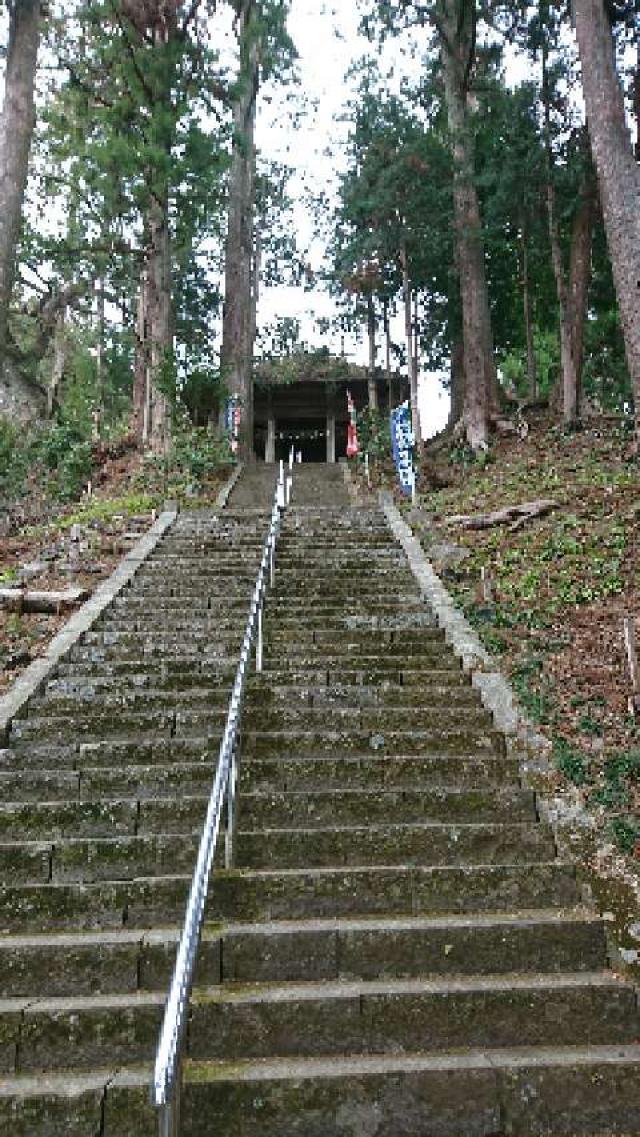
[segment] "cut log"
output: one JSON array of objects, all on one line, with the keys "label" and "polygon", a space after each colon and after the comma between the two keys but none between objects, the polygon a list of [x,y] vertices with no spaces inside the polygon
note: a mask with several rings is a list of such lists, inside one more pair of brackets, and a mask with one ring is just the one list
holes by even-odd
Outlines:
[{"label": "cut log", "polygon": [[0,592],[0,606],[19,612],[34,612],[58,614],[65,609],[82,602],[88,598],[89,592],[85,589],[75,588],[54,592],[36,591],[17,588],[2,588]]},{"label": "cut log", "polygon": [[505,524],[509,524],[514,531],[531,520],[544,515],[557,508],[558,503],[549,499],[539,499],[487,513],[468,515],[453,515],[445,519],[445,524],[457,526],[468,529],[483,529]]}]

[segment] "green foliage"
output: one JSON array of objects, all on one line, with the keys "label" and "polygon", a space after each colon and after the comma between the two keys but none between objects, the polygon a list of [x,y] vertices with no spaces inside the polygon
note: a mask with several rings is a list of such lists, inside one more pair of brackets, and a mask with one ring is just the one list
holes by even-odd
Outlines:
[{"label": "green foliage", "polygon": [[358,429],[360,448],[359,460],[364,461],[364,455],[368,452],[370,459],[377,460],[388,458],[391,453],[391,434],[389,416],[382,412],[368,407],[358,414]]},{"label": "green foliage", "polygon": [[221,439],[213,435],[206,429],[189,428],[184,426],[175,429],[169,463],[172,479],[190,486],[194,489],[204,488],[208,479],[223,465],[229,464],[232,459],[227,439]]},{"label": "green foliage", "polygon": [[543,659],[535,657],[529,657],[515,666],[511,674],[511,680],[514,688],[523,707],[535,722],[543,724],[553,721],[554,702],[551,689],[543,674]]},{"label": "green foliage", "polygon": [[0,417],[0,495],[10,498],[17,496],[22,492],[28,466],[28,456],[24,441],[24,434],[17,426],[7,419]]},{"label": "green foliage", "polygon": [[570,782],[579,787],[586,785],[589,780],[588,762],[582,754],[563,739],[555,739],[553,751],[555,762],[557,767]]},{"label": "green foliage", "polygon": [[636,816],[632,815],[626,815],[626,816],[615,818],[610,822],[609,829],[614,842],[621,852],[628,854],[632,854],[636,852],[640,838],[640,825]]}]

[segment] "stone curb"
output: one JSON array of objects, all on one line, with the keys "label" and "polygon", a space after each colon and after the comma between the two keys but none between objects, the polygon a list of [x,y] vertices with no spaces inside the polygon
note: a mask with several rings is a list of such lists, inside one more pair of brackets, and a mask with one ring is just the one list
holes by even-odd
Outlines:
[{"label": "stone curb", "polygon": [[[592,833],[593,819],[570,793],[549,791],[550,777],[554,772],[551,743],[526,717],[509,682],[495,667],[495,663],[433,569],[420,544],[402,518],[388,491],[380,491],[379,500],[390,528],[406,554],[409,565],[448,642],[461,660],[465,671],[470,674],[472,684],[480,692],[483,704],[493,715],[496,727],[504,734],[507,754],[517,759],[526,781],[534,788],[540,817],[553,827],[558,852],[576,864],[585,900],[594,906],[594,885],[599,908],[610,907],[619,908],[615,927],[608,925],[607,940],[611,959],[637,982],[640,977],[640,951],[637,947],[640,925],[637,919],[637,902],[640,895],[640,879],[637,873],[626,874],[623,881],[628,900],[618,906],[614,900],[620,878],[609,878],[590,867],[579,849]],[[597,845],[592,845],[591,856],[598,853]],[[604,918],[614,920],[613,912]]]},{"label": "stone curb", "polygon": [[177,510],[163,511],[151,527],[123,559],[109,577],[101,583],[93,594],[70,618],[49,644],[43,656],[33,662],[0,700],[0,737],[6,741],[12,720],[25,703],[35,694],[63,657],[85,632],[89,630],[104,610],[131,580],[142,563],[146,561],[164,535],[176,520]]},{"label": "stone curb", "polygon": [[[502,674],[495,669],[495,664],[474,630],[460,611],[443,583],[435,572],[410,528],[403,520],[388,491],[381,491],[380,501],[390,528],[406,554],[411,569],[420,586],[423,596],[436,615],[439,626],[444,630],[446,640],[461,659],[464,670],[470,674],[472,683],[480,692],[484,706],[491,711],[497,728],[508,736],[517,735],[529,744],[536,741],[532,736],[532,728],[518,706],[514,691]],[[542,738],[546,748],[548,743]]]},{"label": "stone curb", "polygon": [[[0,700],[0,741],[6,741],[12,720],[25,704],[39,689],[63,657],[85,632],[89,630],[104,610],[130,581],[142,563],[146,561],[164,535],[174,523],[178,515],[178,506],[172,502],[167,502],[163,511],[148,531],[122,560],[110,576],[102,582],[90,598],[70,618],[49,644],[44,654],[33,662]],[[215,508],[224,509],[243,468],[240,462],[216,498]]]}]

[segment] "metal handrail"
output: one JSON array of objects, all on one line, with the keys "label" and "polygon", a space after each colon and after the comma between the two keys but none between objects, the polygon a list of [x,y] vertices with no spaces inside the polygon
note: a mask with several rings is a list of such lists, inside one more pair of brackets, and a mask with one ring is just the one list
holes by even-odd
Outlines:
[{"label": "metal handrail", "polygon": [[232,867],[233,843],[238,767],[238,734],[242,704],[252,649],[255,643],[257,672],[262,670],[263,646],[263,611],[268,583],[273,586],[275,569],[275,551],[284,512],[289,503],[292,483],[292,462],[290,457],[287,476],[281,461],[269,528],[252,599],[219,755],[188,900],[183,927],[157,1049],[151,1093],[152,1102],[159,1110],[159,1137],[178,1137],[184,1042],[189,1004],[202,929],[210,875],[225,807],[225,868]]}]

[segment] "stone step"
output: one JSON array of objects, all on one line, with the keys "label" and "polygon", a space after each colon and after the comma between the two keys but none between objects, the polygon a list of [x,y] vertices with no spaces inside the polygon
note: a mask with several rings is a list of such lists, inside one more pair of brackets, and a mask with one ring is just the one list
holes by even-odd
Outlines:
[{"label": "stone step", "polygon": [[[540,974],[330,982],[242,987],[197,988],[192,994],[187,1053],[196,1060],[320,1056],[410,1052],[418,1036],[425,1050],[482,1047],[594,1045],[623,1045],[635,1042],[636,1014],[634,988],[613,979],[607,972]],[[151,1061],[164,1005],[164,992],[141,992],[122,995],[98,995],[0,1001],[0,1022],[5,1044],[0,1053],[0,1062],[6,1072],[23,1073],[71,1068],[85,1070]]]},{"label": "stone step", "polygon": [[231,686],[229,681],[224,688],[180,685],[168,686],[160,689],[127,685],[114,694],[112,682],[100,690],[87,681],[74,692],[49,687],[44,696],[30,700],[30,712],[36,715],[83,715],[87,712],[103,714],[126,714],[131,710],[137,712],[202,708],[211,711],[227,710]]},{"label": "stone step", "polygon": [[383,667],[385,660],[380,660],[381,666],[358,668],[359,660],[348,660],[348,667],[322,668],[321,661],[301,667],[287,667],[287,660],[283,659],[282,666],[265,664],[261,675],[251,675],[249,689],[258,690],[263,686],[270,690],[290,686],[303,687],[316,684],[323,687],[340,686],[375,688],[417,687],[426,690],[432,685],[454,689],[464,688],[471,690],[470,677],[459,667],[439,667],[424,669],[413,665],[413,661],[406,660],[398,665],[398,670]]},{"label": "stone step", "polygon": [[356,755],[362,756],[387,754],[402,755],[438,753],[476,754],[479,758],[485,755],[501,754],[504,750],[504,738],[498,731],[454,729],[438,730],[407,730],[382,728],[374,732],[362,730],[340,731],[280,731],[262,732],[247,730],[243,733],[243,752],[246,757],[272,757],[282,754],[311,756],[334,755],[338,752],[341,756]]},{"label": "stone step", "polygon": [[[255,828],[243,815],[236,836],[236,866],[252,869],[322,867],[411,864],[419,865],[518,864],[550,860],[556,851],[549,829],[540,823],[432,823],[402,822],[334,825],[330,827],[314,826]],[[106,837],[59,837],[54,841],[14,840],[0,844],[0,875],[16,883],[86,883],[188,873],[196,862],[200,826],[186,810],[182,815],[184,830],[167,833],[147,832]]]},{"label": "stone step", "polygon": [[[447,788],[436,790],[426,785],[403,791],[386,790],[382,791],[344,789],[338,798],[333,790],[315,792],[288,790],[279,794],[243,790],[239,806],[239,823],[243,829],[301,827],[308,829],[316,826],[324,828],[332,823],[339,827],[348,824],[415,823],[420,821],[494,823],[499,822],[536,821],[534,794],[530,791],[517,788],[494,790],[454,790]],[[4,821],[7,807],[0,808],[0,832],[6,832]]]},{"label": "stone step", "polygon": [[[192,1137],[211,1137],[211,1117],[225,1117],[227,1128],[248,1137],[346,1137],[381,1134],[387,1137],[416,1137],[418,1122],[427,1137],[481,1137],[508,1132],[519,1137],[636,1137],[640,1130],[640,1047],[634,1046],[597,1047],[470,1049],[463,1053],[416,1054],[222,1063],[186,1062],[181,1126]],[[0,1085],[0,1124],[15,1137],[81,1137],[100,1132],[100,1137],[136,1137],[154,1132],[158,1123],[149,1095],[151,1066],[78,1074],[71,1079],[67,1073],[6,1078]]]},{"label": "stone step", "polygon": [[[306,920],[204,926],[195,984],[208,987],[221,983],[290,982],[494,974],[513,972],[598,971],[606,965],[606,950],[602,922],[584,909],[465,916]],[[1,937],[0,942],[0,998],[109,994],[163,989],[170,979],[181,929],[177,927],[167,928]]]},{"label": "stone step", "polygon": [[22,770],[0,772],[0,789],[4,799],[16,802],[72,802],[76,801],[95,802],[116,797],[156,798],[173,794],[177,796],[210,793],[217,757],[202,753],[200,762],[163,764],[121,766],[117,761],[101,766],[82,766],[77,770]]},{"label": "stone step", "polygon": [[24,745],[35,739],[41,739],[54,744],[68,740],[92,737],[107,739],[125,738],[130,735],[140,735],[144,737],[167,738],[177,735],[202,734],[209,728],[222,728],[227,716],[226,707],[215,708],[204,706],[196,710],[148,709],[119,708],[115,704],[112,710],[87,703],[71,718],[64,714],[33,715],[27,719],[13,720],[10,737],[12,745]]},{"label": "stone step", "polygon": [[296,729],[302,731],[318,730],[326,720],[329,712],[332,730],[375,731],[381,729],[408,729],[422,730],[433,728],[479,731],[491,729],[492,719],[490,714],[479,705],[452,705],[441,701],[428,705],[423,694],[420,703],[396,707],[391,699],[384,705],[357,704],[352,706],[332,705],[329,710],[326,705],[284,704],[267,707],[249,702],[244,713],[245,729],[268,731]]},{"label": "stone step", "polygon": [[[364,825],[392,821],[396,823],[443,822],[503,823],[536,820],[532,791],[515,788],[461,790],[418,786],[405,791],[343,789],[337,801],[333,790],[272,792],[242,791],[240,819],[243,829],[281,829],[292,825],[297,828],[326,828],[330,823]],[[132,798],[96,798],[90,801],[17,802],[0,804],[0,841],[32,840],[36,841],[83,837],[134,837],[139,835],[199,832],[207,810],[208,794],[186,795],[180,797]]]},{"label": "stone step", "polygon": [[[208,919],[254,921],[348,916],[453,914],[575,907],[578,900],[574,868],[556,860],[543,864],[495,866],[414,866],[295,869],[277,871],[217,870],[210,898]],[[7,935],[106,929],[159,927],[179,924],[183,917],[191,874],[85,884],[8,885],[0,888],[0,929]]]},{"label": "stone step", "polygon": [[159,660],[154,663],[132,660],[104,663],[77,660],[59,664],[56,669],[55,678],[47,685],[47,689],[63,688],[67,682],[73,687],[74,683],[98,685],[111,690],[123,682],[127,688],[139,686],[174,686],[182,682],[200,684],[212,688],[233,680],[238,662],[230,660],[227,668],[216,661],[207,663],[199,659],[186,660],[168,659],[163,661]]},{"label": "stone step", "polygon": [[[398,682],[394,683],[387,681],[376,686],[361,684],[334,683],[289,685],[285,683],[266,682],[258,675],[253,678],[250,686],[248,707],[255,713],[262,710],[294,709],[304,707],[322,708],[328,716],[334,708],[350,708],[358,710],[387,706],[395,709],[420,707],[424,705],[474,709],[481,709],[480,694],[469,685],[432,683],[427,680],[424,684],[406,687]],[[192,697],[195,689],[188,689],[188,698]]]},{"label": "stone step", "polygon": [[[340,630],[340,640],[336,638],[337,628],[312,628],[305,623],[299,626],[294,623],[286,626],[281,619],[272,621],[268,619],[265,625],[265,639],[267,646],[277,643],[299,644],[300,648],[308,652],[313,644],[321,655],[327,647],[333,653],[343,649],[351,652],[355,646],[364,648],[367,652],[376,651],[384,652],[387,647],[391,646],[411,655],[438,650],[444,654],[451,651],[445,644],[443,632],[427,624],[415,631],[415,619],[411,628],[351,627],[347,616]],[[425,619],[432,620],[430,613],[425,612]]]},{"label": "stone step", "polygon": [[243,758],[240,769],[241,789],[276,792],[291,791],[343,792],[358,789],[373,792],[377,789],[414,791],[420,785],[432,788],[485,789],[490,787],[519,786],[520,770],[516,759],[491,754],[482,758],[436,753],[430,755],[345,757],[329,755],[309,758],[279,756],[261,759]]},{"label": "stone step", "polygon": [[[316,867],[413,864],[420,865],[519,864],[550,860],[556,853],[551,831],[543,824],[523,822],[513,824],[465,823],[449,824],[390,823],[336,826],[331,827],[246,829],[242,821],[236,836],[236,863],[241,868],[303,868],[309,865]],[[123,839],[122,843],[129,843],[131,839]]]},{"label": "stone step", "polygon": [[318,653],[298,650],[289,645],[286,653],[272,651],[267,642],[264,651],[264,666],[266,671],[276,670],[282,672],[294,670],[299,671],[310,670],[317,671],[320,665],[326,671],[342,671],[349,672],[358,671],[363,673],[393,671],[399,674],[410,668],[423,672],[432,670],[436,671],[461,672],[461,663],[452,653],[436,649],[432,651],[410,652],[409,656],[388,650],[378,653],[349,650]]},{"label": "stone step", "polygon": [[[485,1137],[509,1133],[515,1137],[634,1137],[640,1130],[640,1046],[598,1047],[505,1048],[397,1055],[215,1063],[187,1063],[181,1122],[190,1137],[209,1137],[211,1116],[221,1116],[244,1137],[350,1137],[368,1134],[398,1137]],[[106,1095],[104,1137],[121,1137],[123,1116],[135,1117],[136,1132],[151,1132],[155,1118],[148,1100],[148,1071],[124,1073],[109,1084]]]}]

